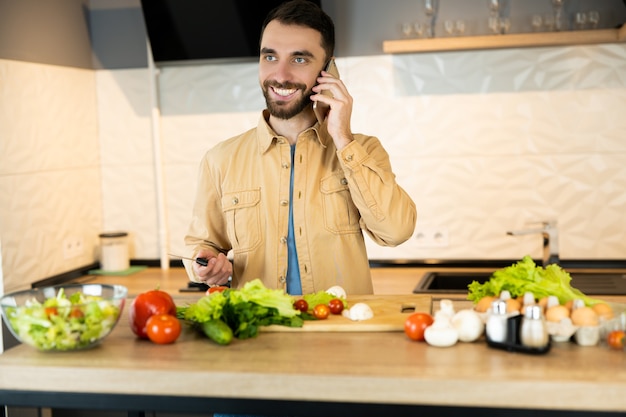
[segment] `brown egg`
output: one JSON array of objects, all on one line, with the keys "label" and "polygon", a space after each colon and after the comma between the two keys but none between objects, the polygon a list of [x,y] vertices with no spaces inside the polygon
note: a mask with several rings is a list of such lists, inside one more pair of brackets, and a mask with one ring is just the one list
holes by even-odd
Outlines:
[{"label": "brown egg", "polygon": [[520,312],[522,306],[521,302],[516,299],[511,298],[506,300],[507,309],[507,313]]},{"label": "brown egg", "polygon": [[538,301],[538,304],[542,309],[545,312],[547,305],[548,301],[548,297],[547,296],[542,298]]},{"label": "brown egg", "polygon": [[570,300],[568,300],[564,305],[571,311],[573,307],[574,301],[576,300],[572,299]]},{"label": "brown egg", "polygon": [[486,296],[479,300],[474,307],[475,311],[482,313],[486,312],[490,309],[492,302],[496,300],[496,298],[491,296]]},{"label": "brown egg", "polygon": [[547,321],[555,322],[559,322],[564,319],[570,317],[570,310],[563,305],[557,305],[552,307],[551,307],[546,310],[545,317]]},{"label": "brown egg", "polygon": [[573,324],[577,326],[597,326],[599,323],[599,319],[597,313],[590,307],[585,306],[574,309],[571,314],[571,319]]},{"label": "brown egg", "polygon": [[614,317],[614,313],[612,307],[609,305],[605,303],[599,303],[594,305],[593,304],[592,308],[601,319],[608,320],[612,319]]}]

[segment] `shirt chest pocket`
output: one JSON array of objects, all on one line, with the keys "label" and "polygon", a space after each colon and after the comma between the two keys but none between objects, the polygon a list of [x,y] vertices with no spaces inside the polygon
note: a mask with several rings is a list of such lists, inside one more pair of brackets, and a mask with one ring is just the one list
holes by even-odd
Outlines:
[{"label": "shirt chest pocket", "polygon": [[359,224],[360,216],[359,212],[352,200],[347,181],[342,172],[337,174],[333,174],[321,180],[320,188],[323,202],[323,211],[325,226],[327,230],[337,234],[358,232],[360,228]]},{"label": "shirt chest pocket", "polygon": [[260,194],[260,190],[248,190],[225,193],[222,197],[222,206],[227,226],[227,232],[233,248],[233,252],[244,252],[249,251],[257,247],[262,241],[261,235]]}]

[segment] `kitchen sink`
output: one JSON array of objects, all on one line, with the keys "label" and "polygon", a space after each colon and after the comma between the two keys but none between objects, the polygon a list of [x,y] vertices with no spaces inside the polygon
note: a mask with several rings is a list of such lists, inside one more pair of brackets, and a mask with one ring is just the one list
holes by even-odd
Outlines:
[{"label": "kitchen sink", "polygon": [[[460,293],[466,292],[469,284],[474,281],[482,283],[486,282],[491,276],[490,272],[461,271],[457,272],[444,272],[432,271],[424,274],[412,292],[417,293],[437,294]],[[626,295],[626,273],[621,273],[600,271],[586,272],[569,272],[572,278],[571,285],[580,290],[587,295]]]}]

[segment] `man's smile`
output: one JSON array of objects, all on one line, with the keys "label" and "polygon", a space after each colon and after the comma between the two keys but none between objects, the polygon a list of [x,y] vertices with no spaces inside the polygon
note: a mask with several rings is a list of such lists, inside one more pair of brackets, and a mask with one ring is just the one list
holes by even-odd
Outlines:
[{"label": "man's smile", "polygon": [[291,88],[289,89],[285,88],[281,88],[272,86],[271,89],[275,94],[281,97],[286,98],[296,93],[299,90],[296,88]]},{"label": "man's smile", "polygon": [[266,101],[267,107],[271,114],[276,117],[282,119],[288,119],[301,113],[303,110],[312,105],[310,98],[310,91],[307,90],[306,84],[289,82],[280,83],[276,81],[267,80],[263,84],[262,90]]}]

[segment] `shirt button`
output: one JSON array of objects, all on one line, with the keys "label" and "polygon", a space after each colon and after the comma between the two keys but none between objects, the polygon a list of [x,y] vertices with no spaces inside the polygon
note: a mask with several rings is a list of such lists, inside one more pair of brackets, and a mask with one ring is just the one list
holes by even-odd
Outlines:
[{"label": "shirt button", "polygon": [[345,161],[351,162],[353,159],[353,155],[351,154],[349,155],[347,155],[345,159],[347,160]]},{"label": "shirt button", "polygon": [[288,200],[281,200],[280,203],[283,206],[287,206],[289,204]]},{"label": "shirt button", "polygon": [[282,145],[283,143],[284,145],[284,140],[282,139],[278,139],[278,141],[277,142]]},{"label": "shirt button", "polygon": [[232,202],[233,205],[235,205],[239,203],[239,199],[237,197],[233,197]]},{"label": "shirt button", "polygon": [[341,182],[342,185],[346,185],[348,184],[348,180],[346,178],[342,178],[340,182]]},{"label": "shirt button", "polygon": [[285,162],[282,163],[282,168],[287,169],[289,168],[289,164]]},{"label": "shirt button", "polygon": [[287,237],[284,236],[280,238],[280,242],[284,244],[288,243],[287,242]]},{"label": "shirt button", "polygon": [[286,278],[282,276],[279,278],[279,282],[282,284],[284,284],[286,282]]}]

